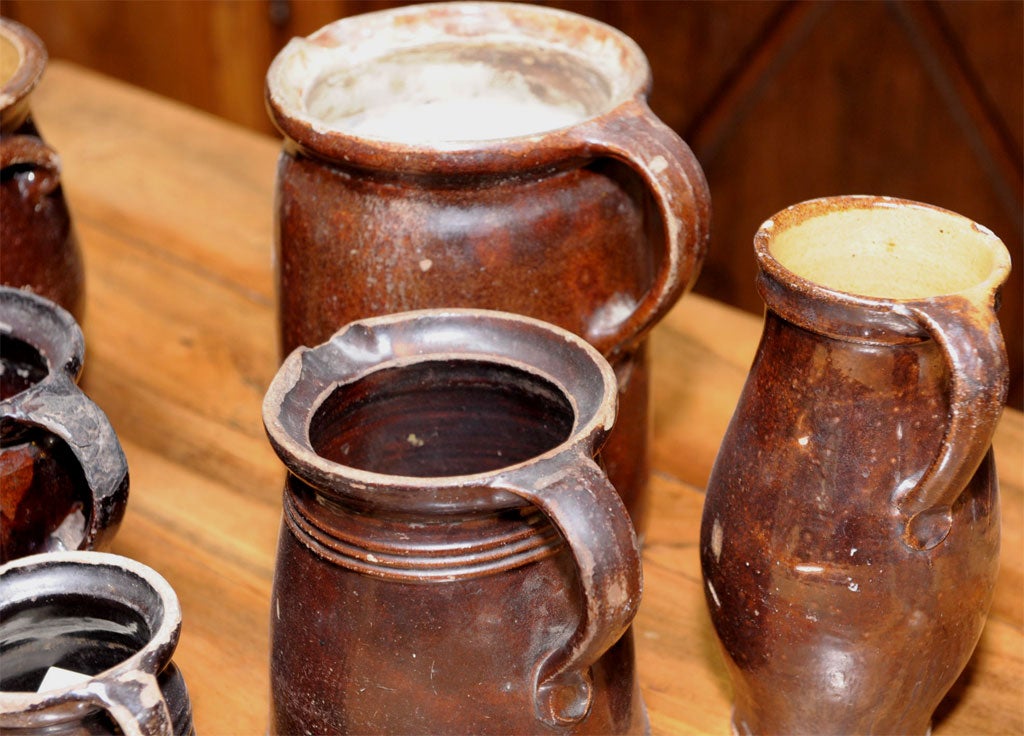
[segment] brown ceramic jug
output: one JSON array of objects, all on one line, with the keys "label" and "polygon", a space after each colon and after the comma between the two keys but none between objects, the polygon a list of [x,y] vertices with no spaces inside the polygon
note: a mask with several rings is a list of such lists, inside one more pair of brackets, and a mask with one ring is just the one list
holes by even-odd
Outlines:
[{"label": "brown ceramic jug", "polygon": [[640,559],[628,513],[594,457],[615,418],[616,385],[612,369],[592,347],[571,333],[526,317],[479,310],[427,310],[355,322],[315,349],[300,348],[287,358],[270,387],[263,408],[269,439],[289,471],[271,607],[272,733],[507,734],[511,733],[590,734],[642,733],[647,725],[636,677],[630,626],[641,596]]},{"label": "brown ceramic jug", "polygon": [[554,323],[586,338],[611,361],[620,382],[619,420],[602,454],[606,469],[641,531],[648,474],[648,369],[645,336],[696,278],[705,252],[710,218],[709,195],[701,168],[684,142],[652,114],[645,101],[651,77],[645,56],[632,40],[611,27],[576,14],[530,5],[467,2],[411,6],[342,19],[286,46],[267,72],[267,101],[273,120],[286,137],[277,178],[277,271],[281,340],[285,353],[299,345],[317,345],[351,320],[408,310],[441,307],[476,307],[520,313]]},{"label": "brown ceramic jug", "polygon": [[80,328],[68,312],[47,299],[17,288],[0,287],[0,562],[37,552],[99,548],[107,545],[120,525],[127,501],[129,481],[126,460],[115,433],[104,413],[76,385],[84,357],[84,341]]},{"label": "brown ceramic jug", "polygon": [[55,151],[42,140],[32,118],[29,102],[31,93],[43,74],[47,59],[45,47],[37,36],[24,25],[0,17],[0,283],[18,287],[27,287],[68,309],[80,321],[84,307],[84,274],[81,254],[60,184],[60,161]]},{"label": "brown ceramic jug", "polygon": [[734,686],[733,731],[744,734],[928,734],[933,712],[965,666],[981,634],[992,596],[998,562],[999,528],[997,485],[990,445],[1007,390],[1007,359],[993,305],[1011,266],[1006,248],[990,231],[957,214],[923,204],[882,197],[852,196],[809,201],[789,208],[765,223],[755,237],[759,289],[767,305],[763,337],[709,481],[701,531],[701,556],[708,604]]},{"label": "brown ceramic jug", "polygon": [[116,555],[94,552],[55,552],[27,557],[0,566],[0,651],[4,667],[0,668],[0,731],[22,735],[77,734],[139,736],[187,736],[194,733],[189,697],[181,673],[171,660],[181,629],[181,609],[171,586],[153,570],[133,560]]}]

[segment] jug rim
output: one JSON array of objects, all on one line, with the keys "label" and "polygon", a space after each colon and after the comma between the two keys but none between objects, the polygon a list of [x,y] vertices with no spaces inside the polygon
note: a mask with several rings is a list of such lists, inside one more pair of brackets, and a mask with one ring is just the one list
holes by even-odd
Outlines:
[{"label": "jug rim", "polygon": [[[582,337],[544,321],[511,313],[479,309],[430,309],[405,312],[352,322],[316,348],[299,347],[286,358],[269,387],[263,403],[264,426],[276,453],[294,476],[328,494],[373,504],[376,508],[391,506],[405,510],[440,510],[463,511],[524,506],[522,498],[500,488],[507,478],[573,452],[594,456],[614,423],[617,406],[617,379],[606,359]],[[315,414],[336,389],[379,371],[445,360],[472,361],[517,369],[554,385],[573,409],[573,423],[567,438],[542,453],[497,469],[458,475],[418,476],[383,473],[346,465],[323,457],[313,448],[309,428]],[[541,346],[532,349],[525,338],[539,337]],[[583,388],[596,380],[600,388]]]},{"label": "jug rim", "polygon": [[[355,167],[422,173],[481,174],[528,170],[563,163],[571,131],[615,112],[623,105],[645,97],[651,86],[651,68],[641,48],[626,34],[602,21],[570,11],[521,3],[476,1],[426,3],[382,10],[341,18],[306,37],[294,38],[276,55],[266,74],[265,97],[270,118],[287,140],[310,154]],[[618,78],[602,104],[566,124],[498,137],[474,137],[413,142],[389,137],[369,137],[327,124],[308,110],[309,95],[324,77],[345,67],[337,58],[347,59],[350,70],[390,54],[451,44],[479,45],[485,33],[505,43],[550,47],[600,75],[599,53],[612,58]],[[374,47],[374,43],[383,33],[395,33],[399,42],[394,46]]]},{"label": "jug rim", "polygon": [[43,75],[48,59],[48,55],[45,45],[36,33],[23,24],[8,18],[0,17],[0,36],[12,45],[19,55],[19,62],[14,72],[7,80],[0,83],[0,108],[5,114],[19,102],[31,93]]},{"label": "jug rim", "polygon": [[81,373],[85,351],[84,335],[75,318],[65,309],[55,302],[22,288],[0,285],[0,334],[22,341],[36,349],[46,363],[47,377],[61,371],[75,381]]},{"label": "jug rim", "polygon": [[[1011,263],[1009,252],[1003,243],[991,230],[956,212],[934,205],[902,198],[881,195],[847,194],[805,200],[778,212],[761,225],[754,236],[754,248],[759,268],[757,286],[768,308],[812,331],[869,341],[916,341],[927,336],[922,326],[907,315],[907,307],[925,304],[937,300],[966,300],[975,304],[988,304],[994,302],[1010,271]],[[834,279],[813,279],[773,250],[784,235],[817,220],[860,212],[871,213],[890,213],[921,218],[921,222],[942,222],[951,228],[941,235],[950,241],[966,234],[978,247],[971,253],[985,256],[986,262],[975,265],[975,279],[958,272],[951,287],[918,292],[896,288],[892,295],[837,286]],[[831,259],[830,268],[834,268],[839,259]]]},{"label": "jug rim", "polygon": [[[42,599],[77,593],[96,594],[125,606],[142,616],[148,625],[154,623],[145,644],[130,656],[109,668],[89,676],[90,681],[103,680],[122,673],[138,670],[155,676],[170,662],[180,636],[182,614],[178,597],[166,579],[154,569],[134,559],[111,553],[79,550],[41,553],[12,560],[0,566],[0,580],[6,575],[29,575],[36,571],[42,573],[63,568],[74,572],[69,578],[76,584],[70,587],[63,581],[58,585],[40,588],[38,583],[19,597],[4,596],[2,606],[7,607],[25,600]],[[75,694],[83,690],[83,683],[60,686],[38,692],[0,691],[0,716],[32,711],[63,705],[73,708],[82,706]],[[101,576],[103,568],[133,584],[124,586],[91,584],[81,573],[86,570]],[[148,589],[160,606],[158,611],[145,610],[146,603],[130,593],[140,584]]]}]

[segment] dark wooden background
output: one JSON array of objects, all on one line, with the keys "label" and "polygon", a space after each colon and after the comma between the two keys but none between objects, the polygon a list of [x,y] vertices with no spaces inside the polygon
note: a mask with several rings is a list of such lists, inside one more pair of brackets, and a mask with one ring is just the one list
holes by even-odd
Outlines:
[{"label": "dark wooden background", "polygon": [[[957,211],[993,229],[1009,247],[1015,263],[1000,315],[1013,366],[1011,405],[1024,408],[1024,247],[1024,2],[997,0],[970,2],[796,2],[785,0],[706,2],[583,1],[548,3],[603,20],[632,36],[648,54],[655,79],[651,108],[690,143],[708,175],[714,206],[713,243],[696,290],[756,313],[763,307],[753,287],[755,268],[750,239],[760,223],[785,206],[812,197],[845,193],[883,194],[925,201]],[[336,18],[400,4],[365,0],[209,0],[203,1],[3,0],[0,12],[33,28],[48,46],[52,57],[71,60],[264,132],[273,132],[263,105],[263,76],[276,51],[292,36],[308,34]]]}]

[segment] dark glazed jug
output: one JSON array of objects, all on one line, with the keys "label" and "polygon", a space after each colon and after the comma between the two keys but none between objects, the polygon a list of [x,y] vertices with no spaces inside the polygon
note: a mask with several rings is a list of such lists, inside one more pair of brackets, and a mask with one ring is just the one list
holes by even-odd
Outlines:
[{"label": "dark glazed jug", "polygon": [[271,609],[272,733],[435,734],[607,734],[644,732],[646,717],[636,678],[630,625],[641,596],[640,558],[628,514],[594,457],[614,420],[616,387],[612,369],[594,349],[573,334],[531,318],[477,310],[425,311],[355,322],[315,349],[299,349],[287,358],[266,395],[264,416],[270,440],[289,470]]},{"label": "dark glazed jug", "polygon": [[0,562],[37,552],[99,548],[105,546],[113,537],[121,521],[127,501],[129,480],[125,456],[107,417],[76,385],[85,352],[82,332],[69,313],[49,300],[20,289],[0,286]]},{"label": "dark glazed jug", "polygon": [[43,74],[47,59],[46,50],[39,38],[26,27],[8,19],[0,18],[0,283],[17,287],[27,287],[64,307],[80,320],[84,310],[84,275],[81,255],[60,184],[60,162],[56,152],[42,140],[30,114],[30,94]]},{"label": "dark glazed jug", "polygon": [[709,481],[701,533],[701,556],[709,608],[735,688],[734,732],[746,734],[927,734],[934,710],[964,668],[980,636],[992,597],[998,562],[999,528],[997,485],[990,444],[1007,390],[1007,360],[993,304],[1011,266],[1006,248],[991,232],[959,215],[927,205],[881,197],[839,197],[801,203],[766,221],[754,239],[760,270],[758,286],[767,306],[762,340]]},{"label": "dark glazed jug", "polygon": [[[0,731],[12,734],[105,734],[131,736],[186,736],[193,733],[191,707],[182,675],[171,659],[180,634],[181,612],[175,592],[157,572],[133,560],[115,555],[93,552],[63,552],[31,556],[0,566]],[[51,679],[62,670],[63,678]]]},{"label": "dark glazed jug", "polygon": [[606,25],[572,13],[518,4],[453,3],[419,5],[346,18],[286,46],[268,70],[267,93],[271,117],[287,138],[277,178],[277,270],[281,340],[285,354],[298,345],[317,345],[351,320],[414,309],[456,306],[495,309],[537,317],[583,336],[609,359],[617,373],[621,397],[618,423],[603,452],[603,460],[638,529],[642,529],[648,473],[648,373],[645,336],[695,280],[706,249],[710,214],[707,184],[687,144],[650,112],[645,100],[651,77],[645,56],[631,39]]}]

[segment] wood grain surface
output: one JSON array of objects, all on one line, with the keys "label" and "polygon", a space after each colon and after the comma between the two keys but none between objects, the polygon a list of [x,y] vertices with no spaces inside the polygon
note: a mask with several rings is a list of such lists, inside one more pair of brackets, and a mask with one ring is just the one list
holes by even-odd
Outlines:
[{"label": "wood grain surface", "polygon": [[[264,437],[261,419],[262,395],[277,367],[272,270],[273,185],[279,142],[65,63],[53,62],[32,101],[41,131],[63,157],[65,190],[85,253],[87,273],[85,390],[107,413],[126,450],[132,481],[128,512],[112,551],[136,558],[160,571],[178,592],[184,611],[184,629],[176,657],[189,685],[199,734],[263,734],[268,722],[268,610],[284,471]],[[641,682],[654,734],[729,734],[730,688],[705,609],[697,547],[704,485],[760,335],[760,319],[693,294],[686,297],[653,334],[654,475],[651,520],[645,551],[645,597],[636,625]],[[992,612],[975,657],[936,715],[935,735],[1024,733],[1024,451],[1024,419],[1010,410],[1002,420],[995,443],[1003,494],[1003,562]]]}]

